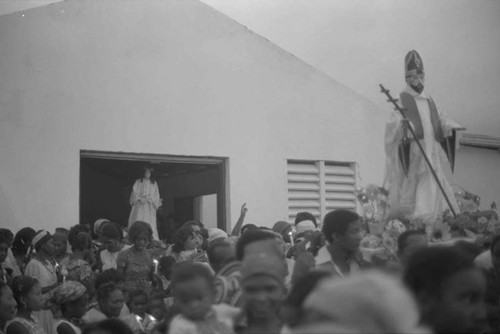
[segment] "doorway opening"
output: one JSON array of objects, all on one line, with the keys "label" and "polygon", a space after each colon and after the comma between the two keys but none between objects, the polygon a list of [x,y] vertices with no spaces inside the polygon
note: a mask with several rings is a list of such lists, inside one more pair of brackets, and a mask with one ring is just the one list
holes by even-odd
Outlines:
[{"label": "doorway opening", "polygon": [[161,239],[170,239],[171,232],[178,226],[188,220],[196,219],[204,223],[206,227],[217,227],[226,231],[228,212],[228,158],[148,154],[80,150],[80,223],[91,224],[98,219],[105,218],[118,223],[126,228],[131,208],[129,201],[134,182],[143,176],[142,168],[146,165],[152,165],[154,169],[152,177],[158,184],[162,204],[157,211],[157,228]]}]

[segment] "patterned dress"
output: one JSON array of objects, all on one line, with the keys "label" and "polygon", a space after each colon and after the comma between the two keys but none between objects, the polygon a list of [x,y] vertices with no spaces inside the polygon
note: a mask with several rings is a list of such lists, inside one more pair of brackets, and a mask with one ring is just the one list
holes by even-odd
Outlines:
[{"label": "patterned dress", "polygon": [[144,290],[149,294],[152,288],[150,278],[151,273],[154,267],[153,258],[148,250],[140,251],[141,252],[136,251],[134,247],[130,248],[120,252],[117,259],[117,269],[124,269],[125,281],[125,287],[126,291],[130,292],[137,289]]},{"label": "patterned dress", "polygon": [[18,317],[16,317],[8,323],[6,327],[6,332],[8,332],[9,326],[14,323],[18,323],[22,325],[29,333],[30,334],[46,334],[46,333],[41,326],[37,323],[35,319],[33,319],[29,320],[24,318]]}]

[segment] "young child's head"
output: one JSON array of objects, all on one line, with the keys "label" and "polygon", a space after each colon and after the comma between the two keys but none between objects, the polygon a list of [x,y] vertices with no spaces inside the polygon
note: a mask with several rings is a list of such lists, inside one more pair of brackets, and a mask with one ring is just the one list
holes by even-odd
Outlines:
[{"label": "young child's head", "polygon": [[211,309],[215,297],[214,284],[214,278],[208,269],[201,264],[185,262],[181,262],[176,265],[172,276],[172,283],[174,300],[183,316],[194,321],[203,319]]},{"label": "young child's head", "polygon": [[68,236],[69,232],[67,229],[63,228],[56,228],[53,238],[54,254],[55,252],[56,257],[64,256],[67,252]]},{"label": "young child's head", "polygon": [[167,280],[171,280],[172,272],[173,272],[173,268],[176,262],[175,258],[171,256],[164,256],[159,259],[159,270],[160,274],[164,276]]},{"label": "young child's head", "polygon": [[158,321],[162,321],[164,318],[167,311],[165,301],[165,296],[163,292],[159,291],[153,291],[151,294],[149,304],[149,313]]},{"label": "young child's head", "polygon": [[437,333],[476,333],[482,330],[486,320],[484,300],[486,285],[484,274],[473,265],[473,258],[453,247],[447,246],[438,247],[436,246],[419,250],[409,258],[404,278],[406,285],[410,288],[419,304],[422,315],[422,322],[433,329]]},{"label": "young child's head", "polygon": [[127,304],[129,308],[131,313],[138,315],[142,318],[145,316],[146,311],[148,307],[149,299],[147,293],[143,290],[139,290],[140,289],[132,291],[129,295],[127,300],[129,300]]},{"label": "young child's head", "polygon": [[175,231],[173,235],[173,243],[172,250],[177,253],[188,250],[193,250],[200,246],[200,242],[195,233],[190,227],[183,226]]}]

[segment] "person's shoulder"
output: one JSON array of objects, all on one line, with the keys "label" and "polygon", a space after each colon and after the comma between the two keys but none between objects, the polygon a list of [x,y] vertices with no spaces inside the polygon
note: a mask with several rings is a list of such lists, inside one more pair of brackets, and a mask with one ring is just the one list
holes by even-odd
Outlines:
[{"label": "person's shoulder", "polygon": [[237,316],[241,311],[241,309],[224,303],[220,303],[222,304],[216,304],[212,306],[212,308],[216,314],[218,318],[221,317],[229,317],[233,318]]},{"label": "person's shoulder", "polygon": [[169,325],[169,333],[176,333],[180,334],[185,333],[197,333],[198,331],[196,324],[183,316],[179,314],[172,319]]}]

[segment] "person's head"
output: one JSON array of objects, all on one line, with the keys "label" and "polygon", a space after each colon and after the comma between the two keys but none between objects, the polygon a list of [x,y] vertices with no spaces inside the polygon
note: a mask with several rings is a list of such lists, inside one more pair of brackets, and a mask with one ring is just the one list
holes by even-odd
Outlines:
[{"label": "person's head", "polygon": [[111,282],[115,284],[119,289],[123,290],[125,283],[125,277],[117,270],[113,268],[102,271],[99,275],[98,273],[94,283],[95,285],[95,289],[98,289],[103,284]]},{"label": "person's head", "polygon": [[166,298],[164,293],[160,291],[153,291],[150,296],[149,307],[149,312],[157,321],[161,321],[164,318],[167,311],[164,299]]},{"label": "person's head", "polygon": [[0,264],[4,262],[5,261],[7,257],[10,244],[9,240],[3,235],[0,235]]},{"label": "person's head", "polygon": [[256,320],[259,319],[264,320],[276,317],[281,307],[281,303],[285,296],[286,290],[285,286],[286,268],[284,263],[280,257],[276,255],[267,253],[256,253],[245,256],[240,269],[241,276],[241,286],[245,302],[247,315]]},{"label": "person's head", "polygon": [[182,226],[173,233],[172,239],[173,243],[172,250],[177,253],[187,250],[193,250],[200,246],[200,240],[193,231],[190,227]]},{"label": "person's head", "polygon": [[[418,307],[413,297],[398,278],[375,270],[363,272],[345,279],[327,278],[320,281],[304,302],[304,322],[313,324],[324,323],[333,323],[343,328],[350,329],[341,332],[360,333],[424,333],[420,327]],[[301,332],[308,332],[301,328]]]},{"label": "person's head", "polygon": [[6,228],[0,228],[0,237],[2,237],[9,241],[9,247],[11,247],[14,239],[14,235],[13,235],[12,231]]},{"label": "person's head", "polygon": [[405,76],[407,84],[416,92],[420,94],[423,91],[425,82],[425,74],[422,60],[419,54],[414,50],[410,50],[407,54],[405,58]]},{"label": "person's head", "polygon": [[496,233],[493,237],[490,244],[490,248],[492,264],[493,268],[498,272],[500,272],[500,233]]},{"label": "person's head", "polygon": [[17,303],[15,299],[12,291],[8,285],[0,281],[0,324],[4,325],[8,321],[14,317],[16,313]]},{"label": "person's head", "polygon": [[143,290],[138,289],[133,291],[129,293],[128,299],[128,303],[127,304],[129,308],[131,313],[138,315],[142,318],[145,316],[146,311],[148,307],[149,300],[148,299],[148,294]]},{"label": "person's head", "polygon": [[244,234],[245,232],[251,230],[255,230],[259,228],[254,224],[246,224],[242,226],[240,230],[240,235]]},{"label": "person's head", "polygon": [[12,245],[12,251],[15,256],[26,256],[31,244],[34,237],[37,233],[33,228],[29,227],[25,227],[18,231],[15,236]]},{"label": "person's head", "polygon": [[145,166],[143,169],[143,178],[146,180],[150,180],[152,176],[153,171],[154,171],[153,167],[149,166]]},{"label": "person's head", "polygon": [[342,209],[336,210],[327,213],[325,217],[324,217],[322,230],[326,239],[330,244],[334,244],[339,248],[346,252],[351,253],[358,251],[362,238],[361,220],[358,214],[352,211]]},{"label": "person's head", "polygon": [[428,242],[426,234],[424,230],[408,230],[399,235],[397,242],[398,244],[398,256],[402,263],[406,263],[406,262],[411,255],[420,249],[428,246]]},{"label": "person's head", "polygon": [[476,333],[482,331],[486,317],[484,301],[486,282],[482,272],[473,265],[473,258],[453,247],[445,246],[435,246],[418,250],[409,258],[404,277],[405,282],[418,301],[422,315],[422,322],[431,327],[437,333]]},{"label": "person's head", "polygon": [[92,246],[92,240],[89,234],[85,232],[79,232],[70,239],[70,242],[71,248],[73,252],[83,252],[91,250]]},{"label": "person's head", "polygon": [[[104,226],[110,222],[109,220],[104,218],[99,218],[101,219],[97,219],[93,224],[92,232],[94,233],[94,237],[100,239],[101,235],[101,231]],[[88,232],[87,230],[86,232]]]},{"label": "person's head", "polygon": [[320,281],[330,276],[329,272],[321,271],[312,271],[299,278],[292,287],[283,305],[282,313],[286,323],[292,327],[298,326],[302,322],[303,310],[303,303]]},{"label": "person's head", "polygon": [[67,319],[80,319],[85,313],[87,309],[89,302],[89,295],[85,286],[79,282],[73,281],[68,280],[56,288],[53,298],[56,304],[60,306],[61,314]]},{"label": "person's head", "polygon": [[225,241],[219,241],[211,244],[208,249],[207,252],[208,261],[212,269],[217,273],[221,269],[227,264],[235,260],[235,248],[233,244],[229,242]]},{"label": "person's head", "polygon": [[210,228],[206,231],[208,231],[208,246],[215,242],[224,241],[228,236],[228,234],[223,230],[216,228]]},{"label": "person's head", "polygon": [[67,252],[68,236],[69,232],[67,229],[61,228],[56,228],[56,230],[53,236],[53,240],[54,252],[55,256],[64,256]]},{"label": "person's head", "polygon": [[97,289],[97,297],[99,305],[101,310],[106,316],[110,318],[114,317],[118,317],[124,304],[124,297],[122,291],[113,282],[109,282],[101,285]]},{"label": "person's head", "polygon": [[282,239],[287,243],[291,243],[292,233],[292,227],[288,222],[284,221],[278,221],[273,225],[272,230],[277,233],[281,235]]},{"label": "person's head", "polygon": [[118,252],[121,248],[122,231],[120,226],[117,223],[111,222],[104,225],[100,230],[101,234],[101,239],[102,243],[106,250],[112,253]]},{"label": "person's head", "polygon": [[133,334],[133,332],[128,325],[127,325],[122,321],[118,319],[112,319],[107,319],[97,322],[90,324],[83,329],[82,334]]},{"label": "person's head", "polygon": [[42,291],[40,285],[36,279],[28,276],[18,276],[13,279],[12,288],[13,294],[18,306],[18,311],[40,311],[42,308]]},{"label": "person's head", "polygon": [[316,228],[317,226],[317,222],[316,218],[312,213],[308,212],[298,212],[294,221],[295,225],[298,225],[300,222],[305,221],[312,221]]},{"label": "person's head", "polygon": [[241,262],[244,258],[244,257],[250,254],[257,253],[267,252],[272,253],[279,255],[282,253],[281,247],[276,240],[276,236],[273,232],[258,229],[256,230],[249,230],[244,233],[238,240],[236,246],[236,259]]},{"label": "person's head", "polygon": [[182,226],[182,227],[186,227],[191,228],[195,235],[198,240],[196,241],[201,245],[197,247],[200,247],[208,238],[208,232],[204,227],[204,226],[200,221],[196,220],[190,220],[185,222]]},{"label": "person's head", "polygon": [[152,235],[153,235],[151,226],[147,223],[142,221],[135,221],[131,226],[128,232],[129,241],[134,245],[133,247],[137,250],[144,250],[148,246],[152,239]]},{"label": "person's head", "polygon": [[174,266],[176,262],[175,258],[171,256],[162,256],[159,260],[159,273],[163,275],[167,280],[171,280],[171,274],[172,276]]},{"label": "person's head", "polygon": [[203,319],[210,310],[214,302],[215,295],[214,278],[207,268],[202,265],[197,263],[183,262],[176,264],[172,277],[172,285],[174,300],[178,306],[181,314],[185,317],[194,321]]},{"label": "person's head", "polygon": [[50,233],[44,230],[41,230],[37,232],[32,241],[32,245],[35,250],[36,250],[37,254],[43,254],[47,256],[52,257],[54,254],[53,239]]}]

